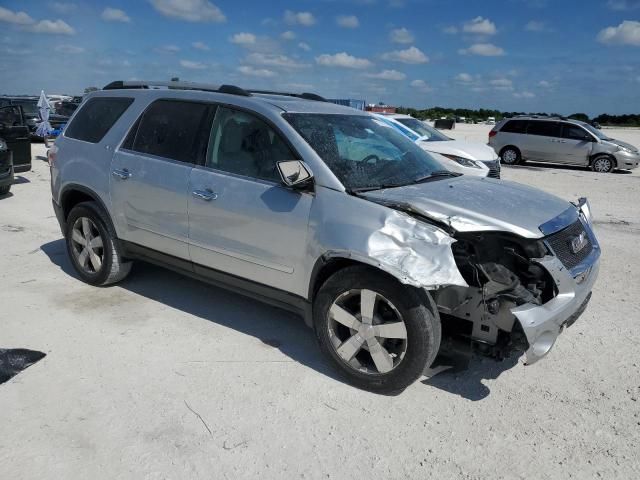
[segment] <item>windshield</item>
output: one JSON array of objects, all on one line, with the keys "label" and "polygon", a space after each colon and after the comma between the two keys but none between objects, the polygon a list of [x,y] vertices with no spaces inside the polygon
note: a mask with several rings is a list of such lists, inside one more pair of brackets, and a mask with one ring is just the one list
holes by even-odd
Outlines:
[{"label": "windshield", "polygon": [[414,118],[396,118],[396,120],[409,128],[421,136],[427,138],[423,138],[423,141],[447,141],[452,140],[434,128],[429,126],[422,122]]},{"label": "windshield", "polygon": [[611,138],[610,138],[601,131],[597,129],[591,125],[584,122],[579,122],[581,126],[582,126],[598,138],[602,140],[611,140]]},{"label": "windshield", "polygon": [[382,116],[375,115],[375,117],[389,126],[397,130],[401,133],[408,138],[413,141],[419,140],[420,136],[415,133],[408,128],[401,124],[388,119]]},{"label": "windshield", "polygon": [[15,100],[15,99],[11,101],[13,105],[18,105],[22,106],[25,115],[34,116],[39,116],[39,111],[37,105],[37,100],[30,100],[26,99],[22,100]]},{"label": "windshield", "polygon": [[436,172],[442,172],[443,166],[413,142],[385,123],[371,116],[320,114],[298,114],[291,113],[283,115],[285,119],[297,130],[345,186],[348,190],[373,189],[406,185],[420,181]]}]

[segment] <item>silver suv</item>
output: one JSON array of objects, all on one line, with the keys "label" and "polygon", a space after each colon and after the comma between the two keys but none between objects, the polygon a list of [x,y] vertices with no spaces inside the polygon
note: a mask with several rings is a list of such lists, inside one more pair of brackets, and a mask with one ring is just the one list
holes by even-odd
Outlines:
[{"label": "silver suv", "polygon": [[463,176],[448,171],[414,143],[366,113],[328,103],[316,95],[247,91],[237,87],[164,83],[115,82],[88,96],[50,152],[53,205],[66,241],[68,253],[79,278],[92,285],[108,285],[126,278],[133,259],[153,262],[299,313],[314,330],[325,357],[355,385],[379,392],[399,391],[415,381],[451,339],[498,359],[517,349],[526,351],[526,363],[533,363],[548,353],[562,329],[572,324],[585,308],[598,272],[600,249],[591,225],[591,215],[586,199],[573,204],[527,186],[492,179]]},{"label": "silver suv", "polygon": [[503,164],[512,165],[528,160],[540,162],[589,166],[596,172],[610,172],[616,169],[635,169],[640,162],[640,153],[636,147],[627,143],[610,138],[603,132],[584,122],[560,117],[519,117],[500,121],[489,133],[489,143],[500,156]]}]

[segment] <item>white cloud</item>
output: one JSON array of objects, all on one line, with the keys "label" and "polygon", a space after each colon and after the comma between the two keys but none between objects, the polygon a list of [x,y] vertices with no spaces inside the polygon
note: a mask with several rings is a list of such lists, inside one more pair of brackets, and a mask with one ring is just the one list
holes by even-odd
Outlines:
[{"label": "white cloud", "polygon": [[196,70],[202,70],[207,68],[207,65],[203,63],[195,61],[187,60],[180,60],[180,65],[184,68]]},{"label": "white cloud", "polygon": [[246,62],[256,65],[286,68],[301,68],[306,67],[309,65],[300,63],[293,59],[285,55],[256,53],[251,53],[246,58]]},{"label": "white cloud", "polygon": [[298,42],[298,47],[303,50],[306,51],[310,51],[311,49],[311,48],[308,44],[304,42],[300,42],[299,44]]},{"label": "white cloud", "polygon": [[452,35],[458,33],[458,28],[454,26],[447,26],[442,29],[443,33]]},{"label": "white cloud", "polygon": [[68,2],[59,2],[55,1],[48,4],[48,7],[57,13],[62,14],[67,14],[75,10],[78,6],[74,3]]},{"label": "white cloud", "polygon": [[364,75],[369,78],[384,80],[397,81],[403,80],[407,77],[404,73],[394,70],[383,70],[382,72]]},{"label": "white cloud", "polygon": [[410,82],[410,86],[414,88],[421,89],[429,89],[429,85],[423,80],[419,79],[417,79]]},{"label": "white cloud", "polygon": [[218,23],[225,22],[226,18],[222,11],[215,5],[207,0],[149,0],[155,9],[162,14],[169,17],[192,22],[209,22]]},{"label": "white cloud", "polygon": [[610,9],[617,11],[626,11],[631,10],[640,9],[640,0],[608,0],[607,5]]},{"label": "white cloud", "polygon": [[474,79],[470,74],[466,73],[459,73],[454,79],[455,81],[459,83],[471,83],[475,80]]},{"label": "white cloud", "polygon": [[492,35],[496,34],[497,30],[495,24],[488,19],[479,16],[463,24],[463,31],[466,33],[470,33],[482,35]]},{"label": "white cloud", "polygon": [[621,24],[615,27],[609,27],[600,31],[597,38],[599,42],[610,45],[625,45],[640,46],[640,22],[636,21],[623,21]]},{"label": "white cloud", "polygon": [[525,25],[525,29],[526,31],[535,32],[542,32],[549,31],[545,22],[532,20]]},{"label": "white cloud", "polygon": [[66,54],[79,54],[84,52],[86,50],[82,47],[76,46],[74,45],[62,44],[55,47],[55,51],[58,52]]},{"label": "white cloud", "polygon": [[404,50],[401,50],[389,52],[382,55],[383,60],[392,61],[400,62],[408,64],[423,64],[429,61],[428,57],[420,50],[414,46],[412,46]]},{"label": "white cloud", "polygon": [[237,70],[241,73],[248,76],[260,77],[267,78],[273,77],[276,75],[273,71],[266,69],[257,69],[253,67],[249,66],[240,66]]},{"label": "white cloud", "polygon": [[336,23],[340,26],[344,28],[355,28],[359,27],[359,22],[358,18],[354,15],[341,15],[336,18]]},{"label": "white cloud", "polygon": [[200,41],[197,41],[192,43],[192,47],[195,49],[203,51],[209,51],[210,49],[210,47],[206,44],[205,43]]},{"label": "white cloud", "polygon": [[285,40],[293,40],[297,37],[296,36],[295,32],[288,30],[290,31],[286,31],[281,34],[280,37]]},{"label": "white cloud", "polygon": [[529,91],[522,91],[524,92],[519,92],[513,93],[513,96],[516,98],[528,99],[535,98],[536,95],[533,93]]},{"label": "white cloud", "polygon": [[32,24],[36,21],[26,13],[21,11],[13,11],[6,8],[0,6],[0,22],[4,22],[9,23],[20,25],[28,25]]},{"label": "white cloud", "polygon": [[538,86],[544,88],[551,88],[552,86],[552,85],[549,81],[543,80],[542,80],[538,82]]},{"label": "white cloud", "polygon": [[370,67],[372,64],[368,59],[358,58],[348,54],[345,52],[341,52],[333,55],[327,54],[323,54],[315,58],[317,64],[330,67],[350,68],[357,69]]},{"label": "white cloud", "polygon": [[122,22],[127,23],[131,22],[131,18],[122,10],[114,8],[108,7],[102,11],[101,18],[106,21]]},{"label": "white cloud", "polygon": [[254,34],[246,32],[242,32],[233,35],[230,39],[230,42],[236,44],[245,46],[248,45],[252,45],[256,43],[256,37]]},{"label": "white cloud", "polygon": [[62,20],[59,19],[54,21],[52,20],[42,20],[30,26],[28,30],[38,33],[53,34],[74,35],[75,31],[72,27]]},{"label": "white cloud", "polygon": [[179,47],[175,45],[166,45],[155,48],[155,52],[166,54],[174,54],[180,51],[180,47]]},{"label": "white cloud", "polygon": [[502,48],[490,43],[479,43],[471,45],[468,49],[462,49],[458,50],[459,54],[465,55],[494,56],[501,56],[505,54],[504,50]]},{"label": "white cloud", "polygon": [[410,31],[403,27],[404,28],[392,29],[389,35],[391,41],[395,43],[406,44],[412,43],[414,40],[414,36]]},{"label": "white cloud", "polygon": [[501,90],[511,90],[513,87],[513,81],[507,78],[498,78],[489,81],[489,84],[495,88]]},{"label": "white cloud", "polygon": [[316,22],[316,20],[312,13],[308,12],[294,12],[287,9],[284,14],[284,19],[285,23],[292,25],[313,26]]}]

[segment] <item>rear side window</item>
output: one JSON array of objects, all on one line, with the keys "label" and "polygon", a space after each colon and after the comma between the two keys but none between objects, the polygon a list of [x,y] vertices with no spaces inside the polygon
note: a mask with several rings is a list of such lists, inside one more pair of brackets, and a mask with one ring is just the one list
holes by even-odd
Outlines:
[{"label": "rear side window", "polygon": [[89,99],[79,110],[70,125],[66,128],[65,135],[67,137],[76,139],[92,143],[97,143],[101,141],[106,134],[120,117],[133,102],[133,98],[105,97]]},{"label": "rear side window", "polygon": [[[196,163],[204,153],[209,132],[208,121],[211,106],[201,103],[170,100],[157,100],[146,110],[141,119],[130,149],[137,152],[158,156],[188,163]],[[129,137],[122,147],[128,148]]]},{"label": "rear side window", "polygon": [[509,120],[500,130],[501,132],[512,133],[525,133],[527,128],[527,120]]},{"label": "rear side window", "polygon": [[535,135],[553,137],[560,137],[560,125],[558,122],[542,121],[531,121],[528,125],[527,133],[531,135]]}]

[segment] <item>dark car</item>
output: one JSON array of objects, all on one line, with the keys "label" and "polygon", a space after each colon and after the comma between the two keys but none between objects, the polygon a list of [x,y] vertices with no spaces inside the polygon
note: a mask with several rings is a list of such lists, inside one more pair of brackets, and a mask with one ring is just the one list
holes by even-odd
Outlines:
[{"label": "dark car", "polygon": [[[36,133],[37,125],[42,121],[40,116],[37,97],[0,97],[0,107],[7,106],[18,106],[22,107],[23,112],[26,124],[29,130],[29,134],[32,138],[41,140],[43,138],[37,136]],[[61,115],[51,112],[49,116],[49,123],[53,129],[60,129],[64,127],[69,120],[69,116],[65,115]]]},{"label": "dark car", "polygon": [[5,141],[0,136],[0,197],[6,195],[9,191],[14,180],[14,176],[12,158],[12,153],[9,149]]},{"label": "dark car", "polygon": [[[31,147],[28,129],[22,107],[17,105],[0,106],[0,138],[4,147],[5,153],[0,152],[0,178],[5,180],[9,176],[7,164],[8,166],[11,162],[13,166],[10,176],[13,177],[13,172],[22,172],[31,170]],[[3,177],[3,173],[8,176]],[[5,188],[0,186],[0,189]]]}]

